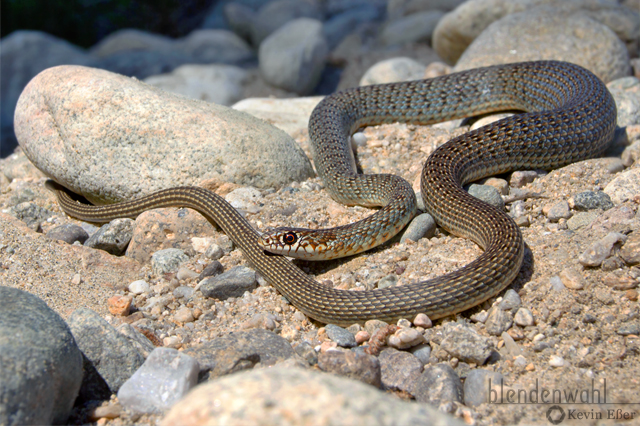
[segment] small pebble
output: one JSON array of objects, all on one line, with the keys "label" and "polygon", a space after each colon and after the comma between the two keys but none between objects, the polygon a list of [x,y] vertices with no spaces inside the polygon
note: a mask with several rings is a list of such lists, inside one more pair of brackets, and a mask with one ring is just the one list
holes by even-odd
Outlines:
[{"label": "small pebble", "polygon": [[520,188],[524,186],[529,183],[533,182],[538,175],[537,171],[516,171],[512,173],[510,180],[509,185],[514,188]]},{"label": "small pebble", "polygon": [[549,360],[549,365],[553,367],[562,367],[565,365],[565,361],[562,356],[552,355],[551,356]]},{"label": "small pebble", "polygon": [[586,191],[575,195],[573,198],[574,209],[584,211],[598,209],[607,210],[612,208],[614,205],[609,195],[603,192]]},{"label": "small pebble", "polygon": [[387,344],[393,348],[402,349],[410,348],[419,344],[424,343],[424,337],[418,330],[411,328],[401,328],[392,335],[388,337]]},{"label": "small pebble", "polygon": [[217,244],[214,243],[209,246],[205,252],[205,256],[213,260],[217,260],[223,257],[224,256],[224,252],[222,248]]},{"label": "small pebble", "polygon": [[416,216],[410,223],[402,235],[400,242],[405,243],[407,239],[416,242],[423,238],[431,238],[435,235],[436,227],[435,221],[431,215],[427,213],[423,213]]},{"label": "small pebble", "polygon": [[557,222],[561,219],[569,219],[572,215],[569,205],[567,201],[562,201],[555,204],[550,208],[548,210],[546,214],[548,218],[551,222]]},{"label": "small pebble", "polygon": [[338,326],[333,324],[326,324],[325,329],[327,336],[339,346],[349,348],[357,346],[357,344],[354,334],[344,328]]},{"label": "small pebble", "polygon": [[370,337],[371,337],[369,333],[365,330],[361,330],[356,333],[355,338],[357,344],[359,345],[365,342],[369,341]]},{"label": "small pebble", "polygon": [[493,306],[489,311],[487,319],[485,322],[485,326],[488,333],[495,336],[499,336],[500,335],[511,327],[512,321],[511,314],[508,312],[501,309],[497,306]]},{"label": "small pebble", "polygon": [[505,310],[511,310],[520,307],[522,303],[520,297],[516,291],[510,288],[505,294],[502,300],[499,305],[500,309]]},{"label": "small pebble", "polygon": [[554,276],[550,278],[551,288],[555,291],[560,292],[566,289],[565,284],[564,286],[563,282],[559,276]]},{"label": "small pebble", "polygon": [[130,296],[115,295],[107,300],[108,308],[109,312],[114,315],[125,316],[129,314],[133,298]]},{"label": "small pebble", "polygon": [[600,266],[603,261],[610,255],[614,245],[619,242],[623,242],[627,239],[625,235],[615,232],[611,232],[606,236],[593,244],[584,252],[579,256],[578,260],[582,265],[591,267]]},{"label": "small pebble", "polygon": [[150,288],[149,284],[146,281],[142,280],[138,280],[129,284],[128,288],[130,292],[137,295],[138,294],[149,292]]},{"label": "small pebble", "polygon": [[567,288],[574,290],[579,290],[584,288],[585,281],[581,273],[578,269],[574,267],[569,267],[571,268],[566,268],[561,271],[558,278],[560,279],[562,284]]},{"label": "small pebble", "polygon": [[174,318],[177,322],[182,323],[188,323],[193,322],[195,318],[194,317],[191,309],[187,307],[183,307],[179,309],[178,309],[174,315]]},{"label": "small pebble", "polygon": [[432,326],[432,322],[428,316],[426,314],[420,313],[421,314],[417,314],[413,322],[413,324],[417,327],[421,327],[425,329],[431,328]]},{"label": "small pebble", "polygon": [[518,325],[523,327],[530,326],[534,325],[534,318],[532,313],[529,309],[520,307],[517,311],[514,317],[514,322]]}]

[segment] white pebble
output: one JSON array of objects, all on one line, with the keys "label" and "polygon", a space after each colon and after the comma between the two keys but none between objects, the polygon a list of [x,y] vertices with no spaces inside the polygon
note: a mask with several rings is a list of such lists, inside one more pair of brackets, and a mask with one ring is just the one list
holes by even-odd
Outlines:
[{"label": "white pebble", "polygon": [[431,328],[432,326],[432,322],[429,317],[425,314],[423,313],[419,313],[421,314],[417,314],[413,322],[413,324],[417,327],[422,327],[426,329]]},{"label": "white pebble", "polygon": [[550,357],[549,364],[550,365],[554,367],[560,367],[564,366],[565,362],[563,358],[561,356],[553,355]]},{"label": "white pebble", "polygon": [[133,282],[128,286],[129,291],[134,294],[139,294],[143,293],[148,292],[150,288],[149,284],[146,281],[142,280],[138,280]]}]

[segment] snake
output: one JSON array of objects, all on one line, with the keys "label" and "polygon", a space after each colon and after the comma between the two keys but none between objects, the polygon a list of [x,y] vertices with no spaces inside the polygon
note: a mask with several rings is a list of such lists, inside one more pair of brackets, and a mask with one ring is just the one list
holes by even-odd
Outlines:
[{"label": "snake", "polygon": [[515,279],[523,265],[524,240],[518,226],[506,212],[483,202],[467,193],[462,186],[481,178],[517,170],[537,169],[548,170],[601,155],[613,139],[617,116],[615,102],[603,82],[591,72],[575,64],[557,61],[533,61],[476,68],[430,79],[357,87],[329,95],[318,104],[310,117],[309,130],[315,167],[331,197],[340,203],[384,206],[367,219],[332,230],[322,230],[320,240],[305,246],[332,246],[326,240],[327,234],[338,235],[337,250],[356,250],[376,245],[407,224],[415,213],[415,193],[405,179],[389,174],[366,175],[357,173],[350,137],[356,130],[367,126],[396,122],[427,124],[507,110],[524,111],[453,138],[436,149],[423,165],[420,189],[426,208],[441,228],[454,235],[470,239],[484,250],[480,256],[461,268],[429,280],[361,291],[342,290],[320,283],[308,276],[289,259],[291,246],[306,239],[305,230],[285,230],[280,237],[270,237],[269,244],[278,238],[286,256],[265,251],[265,240],[238,211],[214,192],[198,187],[169,188],[137,199],[103,206],[91,206],[78,201],[63,187],[49,180],[46,187],[54,191],[63,210],[72,217],[93,222],[105,222],[118,217],[135,217],[146,210],[163,207],[186,207],[194,209],[219,226],[241,250],[251,265],[300,311],[319,322],[348,325],[374,319],[391,322],[423,313],[433,320],[464,311],[497,295]]}]

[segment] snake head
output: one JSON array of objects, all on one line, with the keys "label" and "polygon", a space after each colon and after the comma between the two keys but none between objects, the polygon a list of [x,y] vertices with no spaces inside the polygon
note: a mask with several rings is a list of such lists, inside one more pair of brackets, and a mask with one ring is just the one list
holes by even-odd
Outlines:
[{"label": "snake head", "polygon": [[264,250],[268,252],[305,260],[323,260],[335,257],[330,255],[326,258],[327,245],[318,241],[317,231],[299,228],[278,228],[272,231],[262,234],[258,241],[258,245]]}]

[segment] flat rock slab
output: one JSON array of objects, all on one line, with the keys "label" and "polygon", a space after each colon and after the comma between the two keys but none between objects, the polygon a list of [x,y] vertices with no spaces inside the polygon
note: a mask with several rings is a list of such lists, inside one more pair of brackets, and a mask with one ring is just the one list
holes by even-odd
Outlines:
[{"label": "flat rock slab", "polygon": [[60,66],[45,70],[34,78],[21,94],[16,110],[14,124],[17,138],[27,157],[48,176],[94,203],[101,204],[133,198],[165,188],[183,185],[196,185],[208,179],[258,187],[279,187],[294,180],[303,180],[313,175],[312,165],[299,146],[284,132],[250,115],[218,105],[190,99],[163,91],[134,79],[102,70],[78,66]]}]

